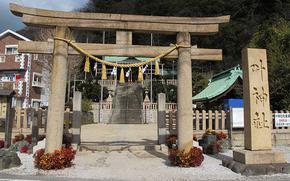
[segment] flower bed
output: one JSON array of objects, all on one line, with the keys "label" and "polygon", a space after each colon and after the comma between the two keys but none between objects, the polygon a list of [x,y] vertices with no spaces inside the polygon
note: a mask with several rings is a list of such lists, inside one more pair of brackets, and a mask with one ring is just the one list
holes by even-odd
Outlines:
[{"label": "flower bed", "polygon": [[204,159],[204,157],[201,149],[197,148],[198,147],[194,147],[187,153],[183,152],[185,151],[180,151],[177,149],[170,149],[169,152],[169,159],[171,163],[171,165],[175,166],[184,167],[195,167],[200,166]]},{"label": "flower bed", "polygon": [[69,147],[67,148],[63,148],[60,150],[56,150],[52,153],[45,153],[45,150],[43,149],[38,150],[33,156],[34,157],[34,161],[35,167],[41,169],[45,170],[60,169],[66,168],[71,166],[72,165],[72,161],[75,157],[76,151],[71,148],[73,147]]}]

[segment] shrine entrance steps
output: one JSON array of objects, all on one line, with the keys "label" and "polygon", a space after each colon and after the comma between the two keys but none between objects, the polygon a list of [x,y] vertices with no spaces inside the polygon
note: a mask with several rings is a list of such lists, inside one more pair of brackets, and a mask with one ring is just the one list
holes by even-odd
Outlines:
[{"label": "shrine entrance steps", "polygon": [[158,150],[165,149],[165,146],[157,145],[157,124],[90,124],[88,125],[83,125],[81,129],[81,142],[80,149],[95,151],[108,151],[139,150]]}]

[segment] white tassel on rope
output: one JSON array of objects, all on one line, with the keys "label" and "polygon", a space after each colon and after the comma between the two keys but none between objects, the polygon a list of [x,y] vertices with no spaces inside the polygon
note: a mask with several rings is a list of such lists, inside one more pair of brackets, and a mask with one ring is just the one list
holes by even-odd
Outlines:
[{"label": "white tassel on rope", "polygon": [[127,71],[125,76],[128,78],[130,75],[131,69],[130,67],[128,71]]},{"label": "white tassel on rope", "polygon": [[147,63],[143,69],[142,68],[142,73],[144,73],[148,67]]},{"label": "white tassel on rope", "polygon": [[116,76],[117,74],[117,68],[115,67],[114,66],[111,72],[111,76],[112,75]]},{"label": "white tassel on rope", "polygon": [[95,73],[95,77],[97,77],[98,66],[96,61],[95,63],[94,66],[93,70],[94,68]]}]

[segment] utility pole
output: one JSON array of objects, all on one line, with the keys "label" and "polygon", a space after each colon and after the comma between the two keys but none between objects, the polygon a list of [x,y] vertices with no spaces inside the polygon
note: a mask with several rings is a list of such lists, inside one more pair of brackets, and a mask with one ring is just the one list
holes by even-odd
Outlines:
[{"label": "utility pole", "polygon": [[[104,81],[105,80],[101,79],[101,94],[100,98],[101,96],[100,100],[99,113],[99,124],[101,121],[102,110],[103,98],[103,87]],[[104,45],[105,43],[105,31],[103,31],[102,42]]]},{"label": "utility pole", "polygon": [[[152,72],[153,74],[152,65],[152,61],[151,64],[151,72],[150,77],[151,81],[150,82],[150,110],[149,108],[150,112],[150,116],[149,114],[150,118],[152,118],[152,111],[153,97],[153,91],[152,93],[153,89],[152,80],[153,82],[152,78],[153,78]],[[151,46],[153,46],[153,35],[151,32]],[[151,119],[150,121],[152,121]],[[155,68],[156,70],[156,67]]]}]

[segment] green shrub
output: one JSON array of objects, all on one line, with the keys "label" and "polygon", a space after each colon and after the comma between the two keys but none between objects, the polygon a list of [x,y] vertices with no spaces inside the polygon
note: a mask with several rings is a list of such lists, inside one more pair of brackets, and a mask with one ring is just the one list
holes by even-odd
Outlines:
[{"label": "green shrub", "polygon": [[92,110],[92,101],[88,100],[89,99],[85,99],[81,101],[83,102],[81,104],[82,108],[82,112],[90,112],[88,111]]}]

